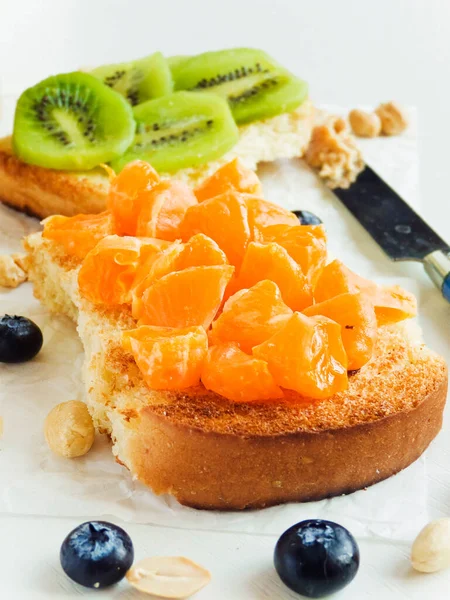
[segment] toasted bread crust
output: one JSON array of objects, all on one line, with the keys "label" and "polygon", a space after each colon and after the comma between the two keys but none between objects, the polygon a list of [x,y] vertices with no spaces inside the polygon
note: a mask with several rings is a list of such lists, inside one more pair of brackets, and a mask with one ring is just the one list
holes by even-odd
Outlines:
[{"label": "toasted bread crust", "polygon": [[142,412],[138,427],[132,431],[124,448],[127,465],[138,479],[152,488],[156,494],[171,493],[182,504],[197,508],[221,510],[235,510],[247,508],[260,508],[276,504],[297,501],[305,502],[350,493],[383,480],[406,468],[421,455],[441,429],[442,415],[447,393],[447,376],[435,382],[435,388],[415,409],[404,411],[373,422],[320,432],[303,432],[271,436],[252,436],[217,434],[176,424],[147,408]]},{"label": "toasted bread crust", "polygon": [[[52,170],[24,163],[14,155],[11,143],[11,137],[0,139],[0,201],[18,210],[42,218],[55,214],[70,216],[81,213],[98,213],[105,209],[109,183],[106,173],[101,167],[85,173]],[[198,184],[213,172],[222,164],[238,156],[248,168],[256,169],[258,162],[303,156],[309,142],[314,120],[314,107],[307,99],[300,107],[291,113],[282,114],[264,121],[254,122],[239,128],[240,138],[236,146],[220,159],[197,168],[184,169],[171,176],[194,185]]]},{"label": "toasted bread crust", "polygon": [[62,171],[48,169],[24,163],[13,154],[10,137],[0,140],[0,200],[13,208],[34,216],[44,218],[53,214],[63,214],[70,216],[80,213],[100,212],[104,210],[109,183],[106,175],[99,172],[94,176],[83,175]]}]

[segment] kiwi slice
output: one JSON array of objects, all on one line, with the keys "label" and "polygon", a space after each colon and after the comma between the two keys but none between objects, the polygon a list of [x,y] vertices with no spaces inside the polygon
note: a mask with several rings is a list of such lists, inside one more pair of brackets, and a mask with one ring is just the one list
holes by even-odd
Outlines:
[{"label": "kiwi slice", "polygon": [[88,170],[103,162],[108,162],[123,154],[132,142],[135,131],[135,123],[131,107],[122,96],[102,84],[98,79],[87,73],[75,72],[50,77],[23,92],[18,101],[15,114],[13,137],[13,146],[16,154],[26,162],[48,168],[70,170]]},{"label": "kiwi slice", "polygon": [[240,48],[200,54],[178,64],[173,70],[176,90],[204,91],[219,95],[227,100],[236,122],[240,124],[262,119],[294,110],[306,99],[308,91],[307,84],[280,66],[263,51],[246,48]]},{"label": "kiwi slice", "polygon": [[170,69],[174,80],[176,79],[180,70],[184,64],[192,57],[189,55],[173,55],[175,56],[168,57],[167,60]]},{"label": "kiwi slice", "polygon": [[91,71],[91,74],[98,78],[105,84],[126,97],[133,107],[150,99],[170,94],[173,90],[173,82],[169,64],[165,57],[159,52],[157,52],[148,57],[131,62],[102,66]]},{"label": "kiwi slice", "polygon": [[131,161],[137,159],[149,161],[157,171],[170,173],[182,168],[198,166],[222,156],[238,141],[239,133],[226,101],[216,95],[190,92],[179,92],[168,96],[148,101],[134,108],[133,112],[136,122],[136,133],[133,143],[124,156],[112,162],[111,166],[118,171]]}]

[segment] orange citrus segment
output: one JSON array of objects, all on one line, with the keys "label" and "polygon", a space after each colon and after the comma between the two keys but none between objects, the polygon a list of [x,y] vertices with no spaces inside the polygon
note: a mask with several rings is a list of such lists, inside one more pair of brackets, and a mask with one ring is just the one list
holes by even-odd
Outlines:
[{"label": "orange citrus segment", "polygon": [[319,225],[313,226],[302,226],[294,227],[287,225],[275,225],[263,229],[261,233],[264,242],[276,242],[286,249],[289,254],[301,267],[309,282],[314,286],[317,281],[321,271],[325,265],[327,257],[326,238],[325,238],[323,226]]},{"label": "orange citrus segment", "polygon": [[256,242],[251,242],[246,252],[238,278],[238,289],[249,288],[258,282],[267,279],[276,283],[280,289],[283,300],[292,310],[302,310],[312,303],[312,292],[309,284],[299,265],[292,259],[284,248],[276,243],[261,244]]},{"label": "orange citrus segment", "polygon": [[227,258],[225,254],[214,240],[203,234],[199,233],[190,238],[188,242],[183,247],[175,262],[175,270],[181,270],[189,267],[198,266],[210,266],[227,264]]},{"label": "orange citrus segment", "polygon": [[208,350],[208,344],[205,330],[201,327],[191,327],[180,329],[160,327],[141,326],[137,329],[126,331],[122,333],[122,343],[125,350],[132,353],[139,369],[145,381],[150,388],[157,390],[168,390],[188,388],[199,384],[204,361]]},{"label": "orange citrus segment", "polygon": [[235,158],[221,167],[208,178],[195,190],[195,194],[199,202],[203,201],[223,193],[231,189],[241,192],[253,194],[262,194],[262,189],[261,184],[255,172],[245,167],[239,159]]},{"label": "orange citrus segment", "polygon": [[78,282],[80,293],[83,297],[94,303],[112,305],[127,303],[131,302],[131,290],[142,249],[149,246],[154,247],[153,239],[148,241],[134,237],[112,235],[101,240],[94,249],[90,251],[83,261],[78,276]]},{"label": "orange citrus segment", "polygon": [[371,359],[377,335],[377,321],[372,301],[362,293],[344,293],[304,309],[304,314],[308,316],[323,315],[340,324],[343,344],[348,358],[348,370],[354,370],[359,369]]},{"label": "orange citrus segment", "polygon": [[340,325],[325,317],[321,316],[309,317],[297,312],[293,314],[282,329],[269,339],[253,349],[254,356],[268,362],[269,369],[275,380],[280,386],[294,391],[304,396],[316,399],[323,399],[346,389],[348,384],[347,369],[347,358],[342,341]]},{"label": "orange citrus segment", "polygon": [[114,219],[116,231],[119,235],[136,235],[136,227],[138,218],[146,191],[150,189],[160,180],[159,176],[152,166],[144,161],[137,160],[128,164],[112,181],[107,199],[107,207],[111,212]]},{"label": "orange citrus segment", "polygon": [[417,304],[414,295],[403,289],[399,286],[383,287],[354,273],[339,260],[334,260],[323,269],[315,287],[314,295],[317,302],[321,302],[337,295],[348,292],[353,293],[360,291],[369,297],[374,304],[378,325],[393,323],[416,316],[417,310]]},{"label": "orange citrus segment", "polygon": [[142,294],[142,313],[139,317],[144,324],[178,328],[202,325],[206,330],[210,325],[221,305],[225,289],[235,269],[229,265],[222,265],[218,266],[206,266],[192,267],[179,271],[169,273],[156,281]]},{"label": "orange citrus segment", "polygon": [[143,194],[142,205],[137,222],[137,235],[155,237],[169,241],[173,241],[180,237],[180,225],[188,208],[197,204],[197,200],[191,188],[185,182],[165,180],[157,184],[151,189],[147,191]]},{"label": "orange citrus segment", "polygon": [[189,208],[181,225],[182,240],[187,241],[196,234],[202,233],[214,240],[227,256],[229,262],[235,266],[239,266],[250,238],[250,231],[248,223],[247,207],[242,194],[234,191],[229,191],[221,195],[209,199]]},{"label": "orange citrus segment", "polygon": [[198,234],[190,239],[185,245],[177,241],[166,248],[156,256],[153,256],[138,268],[132,290],[133,302],[133,315],[138,319],[142,311],[142,297],[144,292],[154,281],[171,272],[176,271],[180,271],[187,268],[197,266],[210,266],[227,264],[227,260],[225,255],[214,241],[202,234]]},{"label": "orange citrus segment", "polygon": [[280,329],[292,314],[292,310],[283,302],[279,288],[273,281],[265,280],[256,284],[248,290],[240,290],[227,301],[220,316],[213,323],[209,341],[213,344],[228,342],[236,342],[243,351],[251,353],[253,347],[265,341]]},{"label": "orange citrus segment", "polygon": [[284,393],[275,382],[273,377],[270,373],[266,362],[246,354],[235,344],[230,343],[214,346],[209,349],[207,358],[204,364],[202,374],[202,382],[205,388],[235,402],[251,402],[282,398]]},{"label": "orange citrus segment", "polygon": [[264,228],[275,225],[286,225],[295,226],[300,228],[300,224],[297,216],[290,211],[278,205],[254,196],[246,195],[246,201],[248,212],[248,220],[253,239],[259,241],[261,230]]},{"label": "orange citrus segment", "polygon": [[86,256],[89,251],[93,249],[100,240],[107,236],[115,233],[113,220],[110,212],[104,212],[96,215],[89,215],[80,214],[73,217],[53,216],[45,220],[44,224],[43,237],[61,244],[67,254],[82,259]]}]

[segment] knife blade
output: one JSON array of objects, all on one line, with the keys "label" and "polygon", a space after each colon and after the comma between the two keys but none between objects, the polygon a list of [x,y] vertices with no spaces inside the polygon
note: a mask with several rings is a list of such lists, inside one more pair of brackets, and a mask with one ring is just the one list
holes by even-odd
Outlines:
[{"label": "knife blade", "polygon": [[444,297],[450,302],[450,246],[367,164],[365,168],[360,174],[357,179],[348,189],[337,188],[332,191],[354,216],[389,257],[395,261],[413,260],[422,262],[427,272],[436,285],[440,288]]}]

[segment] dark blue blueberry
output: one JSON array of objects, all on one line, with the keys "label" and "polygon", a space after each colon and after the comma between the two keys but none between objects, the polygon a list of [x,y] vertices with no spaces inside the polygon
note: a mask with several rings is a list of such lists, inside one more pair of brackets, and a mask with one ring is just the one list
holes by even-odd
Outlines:
[{"label": "dark blue blueberry", "polygon": [[62,568],[69,577],[78,584],[91,588],[103,588],[115,584],[121,580],[132,565],[134,558],[133,544],[128,534],[121,528],[111,523],[100,521],[91,521],[80,525],[70,532],[62,544],[60,552],[60,560]]},{"label": "dark blue blueberry", "polygon": [[30,360],[36,356],[42,347],[43,341],[43,336],[39,327],[32,321],[25,317],[6,315],[0,318],[0,362],[11,363],[18,363]]},{"label": "dark blue blueberry", "polygon": [[358,571],[360,558],[358,545],[353,537],[347,529],[333,522],[322,520],[307,520],[294,525],[282,534],[275,547],[274,562],[276,570],[282,581],[293,591],[310,598],[320,598],[336,592],[348,585],[353,579]]},{"label": "dark blue blueberry", "polygon": [[294,210],[293,213],[297,216],[299,220],[301,225],[318,225],[322,223],[322,220],[314,214],[308,211],[304,210]]}]

